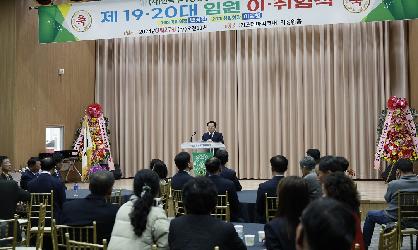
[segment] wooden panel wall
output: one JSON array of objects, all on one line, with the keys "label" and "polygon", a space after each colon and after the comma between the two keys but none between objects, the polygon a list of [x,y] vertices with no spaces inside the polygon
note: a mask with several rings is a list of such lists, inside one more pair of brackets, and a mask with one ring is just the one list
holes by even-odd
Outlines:
[{"label": "wooden panel wall", "polygon": [[410,80],[410,96],[411,106],[418,110],[418,20],[413,20],[409,21],[409,68],[410,76],[409,74]]}]

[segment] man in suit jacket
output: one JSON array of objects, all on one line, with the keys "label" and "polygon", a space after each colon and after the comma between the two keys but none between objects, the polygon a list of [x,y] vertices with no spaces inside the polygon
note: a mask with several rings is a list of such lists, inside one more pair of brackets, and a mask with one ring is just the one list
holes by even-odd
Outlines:
[{"label": "man in suit jacket", "polygon": [[233,224],[219,220],[219,219],[210,215],[216,206],[217,202],[217,193],[215,185],[205,177],[196,177],[188,182],[184,187],[183,192],[183,201],[187,214],[176,218],[171,221],[170,225],[168,239],[170,250],[186,250],[190,249],[211,250],[216,246],[224,250],[236,250],[247,249],[243,242],[239,237],[234,228]]},{"label": "man in suit jacket", "polygon": [[234,184],[237,192],[242,190],[242,187],[236,175],[236,173],[234,170],[230,169],[225,166],[228,161],[229,155],[227,151],[222,149],[215,152],[215,157],[219,159],[221,163],[221,169],[220,176],[226,179],[227,179],[231,180]]},{"label": "man in suit jacket", "polygon": [[224,143],[224,141],[222,133],[217,132],[216,129],[216,122],[212,121],[209,121],[207,124],[208,132],[204,133],[202,136],[202,141],[206,141],[219,142]]},{"label": "man in suit jacket", "polygon": [[219,159],[215,157],[211,157],[213,158],[208,159],[205,164],[206,170],[208,174],[208,178],[215,184],[218,194],[224,195],[228,191],[228,200],[230,205],[231,221],[239,221],[240,215],[239,206],[239,202],[234,183],[231,181],[220,176],[220,167],[221,163]]},{"label": "man in suit jacket", "polygon": [[[20,201],[28,201],[30,198],[30,193],[18,187],[17,183],[12,180],[8,180],[0,179],[0,205],[1,203],[0,210],[0,219],[4,220],[13,218],[16,211],[17,203]],[[1,174],[1,169],[0,172]]]},{"label": "man in suit jacket", "polygon": [[288,167],[288,160],[283,155],[278,155],[271,158],[270,160],[272,175],[273,175],[272,179],[260,184],[257,193],[256,205],[257,219],[260,223],[266,223],[265,212],[265,193],[269,197],[277,197],[277,187],[280,180],[284,178],[284,174]]},{"label": "man in suit jacket", "polygon": [[0,179],[7,180],[13,180],[12,176],[9,174],[12,170],[12,165],[10,159],[6,156],[0,156],[0,165],[1,171],[2,171],[0,175]]},{"label": "man in suit jacket", "polygon": [[322,196],[322,190],[321,185],[316,174],[315,169],[316,162],[314,158],[310,156],[306,156],[300,162],[299,161],[301,170],[302,170],[303,178],[307,183],[310,197],[311,202],[312,201]]},{"label": "man in suit jacket", "polygon": [[394,180],[389,182],[388,186],[387,191],[384,197],[387,203],[388,203],[388,207],[384,210],[372,210],[368,211],[367,216],[364,223],[363,231],[363,235],[365,243],[367,247],[370,245],[374,229],[376,223],[381,225],[396,221],[397,219],[397,206],[398,208],[397,192],[400,190],[409,189],[417,191],[418,189],[418,180],[417,176],[413,172],[413,165],[411,161],[404,159],[399,159],[395,164],[399,178],[398,180]]},{"label": "man in suit jacket", "polygon": [[28,183],[28,191],[31,193],[50,193],[52,189],[54,192],[54,217],[60,224],[61,217],[61,213],[63,204],[66,200],[65,188],[62,182],[61,182],[55,177],[51,176],[51,172],[55,166],[55,162],[50,156],[41,160],[41,171],[38,177],[34,179]]},{"label": "man in suit jacket", "polygon": [[97,229],[98,242],[102,242],[102,239],[106,239],[109,243],[116,216],[119,206],[114,204],[110,204],[106,202],[105,198],[111,195],[112,189],[115,181],[112,173],[108,171],[101,171],[95,173],[90,176],[89,188],[92,193],[83,199],[77,199],[64,203],[62,214],[62,224],[69,225],[91,225],[93,221],[96,221]]},{"label": "man in suit jacket", "polygon": [[177,167],[179,171],[172,177],[171,182],[172,189],[178,190],[182,190],[184,184],[191,179],[193,179],[193,177],[189,175],[187,171],[192,169],[194,167],[193,166],[190,160],[191,158],[189,153],[185,152],[181,152],[176,155],[174,160]]},{"label": "man in suit jacket", "polygon": [[41,162],[40,162],[39,158],[35,157],[31,157],[27,162],[27,169],[22,173],[20,183],[21,188],[27,190],[27,184],[32,180],[38,177],[41,166]]}]

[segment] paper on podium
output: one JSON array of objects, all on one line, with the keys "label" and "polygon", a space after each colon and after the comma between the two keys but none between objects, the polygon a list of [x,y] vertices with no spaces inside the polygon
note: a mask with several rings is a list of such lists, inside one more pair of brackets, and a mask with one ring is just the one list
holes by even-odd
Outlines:
[{"label": "paper on podium", "polygon": [[215,142],[186,142],[181,144],[181,149],[211,149],[220,148],[225,149],[225,145],[223,143]]}]

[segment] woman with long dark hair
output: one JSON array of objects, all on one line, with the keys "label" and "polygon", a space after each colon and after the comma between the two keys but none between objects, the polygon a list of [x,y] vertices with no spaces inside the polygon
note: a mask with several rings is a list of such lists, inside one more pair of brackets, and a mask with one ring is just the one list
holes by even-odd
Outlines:
[{"label": "woman with long dark hair", "polygon": [[265,232],[265,244],[267,249],[284,250],[295,250],[295,237],[297,225],[299,224],[299,219],[304,209],[308,204],[310,200],[308,187],[306,181],[300,177],[294,176],[284,177],[279,183],[277,191],[279,202],[277,217],[266,224],[264,228]]},{"label": "woman with long dark hair", "polygon": [[155,206],[155,199],[159,192],[159,177],[153,170],[145,169],[140,171],[135,175],[134,182],[134,194],[127,203],[121,206],[117,214],[108,249],[121,249],[125,250],[134,249],[142,249],[146,250],[150,249],[153,244],[157,245],[158,249],[168,249],[168,237],[169,223],[164,209],[159,206]]}]

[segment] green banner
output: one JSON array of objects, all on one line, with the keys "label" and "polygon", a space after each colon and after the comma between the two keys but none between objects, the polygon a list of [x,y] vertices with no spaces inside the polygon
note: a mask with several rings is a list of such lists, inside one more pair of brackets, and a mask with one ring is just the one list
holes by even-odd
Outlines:
[{"label": "green banner", "polygon": [[195,176],[205,176],[206,174],[205,161],[214,156],[212,152],[193,152],[192,154],[193,164]]}]

